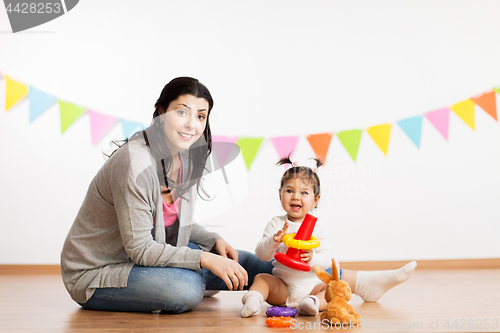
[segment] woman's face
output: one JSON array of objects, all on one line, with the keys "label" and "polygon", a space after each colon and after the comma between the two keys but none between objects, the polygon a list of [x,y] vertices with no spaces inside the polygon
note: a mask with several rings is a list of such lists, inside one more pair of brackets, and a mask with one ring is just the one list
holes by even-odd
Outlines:
[{"label": "woman's face", "polygon": [[209,105],[208,101],[203,98],[199,98],[192,95],[182,95],[170,103],[165,113],[160,116],[160,120],[163,124],[163,129],[166,144],[172,154],[176,154],[180,150],[188,149],[192,144],[198,140],[205,130],[208,114]]}]

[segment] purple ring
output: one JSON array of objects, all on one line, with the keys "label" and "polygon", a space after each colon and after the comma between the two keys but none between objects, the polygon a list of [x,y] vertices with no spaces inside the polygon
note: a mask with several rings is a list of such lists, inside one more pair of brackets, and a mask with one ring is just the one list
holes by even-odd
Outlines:
[{"label": "purple ring", "polygon": [[292,307],[283,307],[273,306],[275,307],[268,308],[266,311],[266,315],[269,317],[275,316],[276,317],[281,317],[279,316],[288,317],[294,317],[298,314],[296,308]]}]

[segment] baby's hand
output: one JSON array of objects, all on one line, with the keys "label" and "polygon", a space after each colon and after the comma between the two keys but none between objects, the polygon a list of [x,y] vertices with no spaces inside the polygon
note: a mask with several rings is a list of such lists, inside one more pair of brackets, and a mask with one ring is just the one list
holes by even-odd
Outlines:
[{"label": "baby's hand", "polygon": [[285,223],[284,227],[275,234],[273,238],[276,243],[281,243],[282,241],[283,236],[286,235],[286,231],[287,231],[289,225],[287,220]]},{"label": "baby's hand", "polygon": [[310,262],[312,259],[314,252],[313,250],[304,250],[304,252],[305,253],[301,254],[301,260],[304,262]]}]

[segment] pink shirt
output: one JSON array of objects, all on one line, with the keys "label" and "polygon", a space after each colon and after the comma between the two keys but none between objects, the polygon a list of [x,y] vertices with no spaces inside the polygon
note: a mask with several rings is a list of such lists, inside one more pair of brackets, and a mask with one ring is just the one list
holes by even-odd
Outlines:
[{"label": "pink shirt", "polygon": [[[180,211],[181,203],[181,198],[179,197],[173,203],[169,205],[163,200],[163,212],[165,228],[171,225],[176,221],[178,214],[177,212]],[[182,175],[182,162],[181,162],[179,171],[179,175],[178,180],[180,186],[180,182]]]}]

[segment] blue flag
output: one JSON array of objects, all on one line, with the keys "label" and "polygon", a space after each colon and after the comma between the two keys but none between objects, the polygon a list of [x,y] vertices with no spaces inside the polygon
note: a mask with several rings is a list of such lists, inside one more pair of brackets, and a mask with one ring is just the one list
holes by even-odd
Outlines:
[{"label": "blue flag", "polygon": [[57,98],[38,89],[34,88],[30,86],[28,95],[29,99],[30,108],[29,109],[29,113],[30,123],[32,122],[44,112],[57,101]]},{"label": "blue flag", "polygon": [[398,121],[397,123],[418,148],[420,148],[421,133],[422,127],[423,116],[416,116],[414,117],[408,118]]},{"label": "blue flag", "polygon": [[123,135],[125,139],[127,139],[131,136],[137,132],[141,130],[144,130],[145,128],[141,123],[130,121],[124,119],[120,119],[120,121],[122,125]]}]

